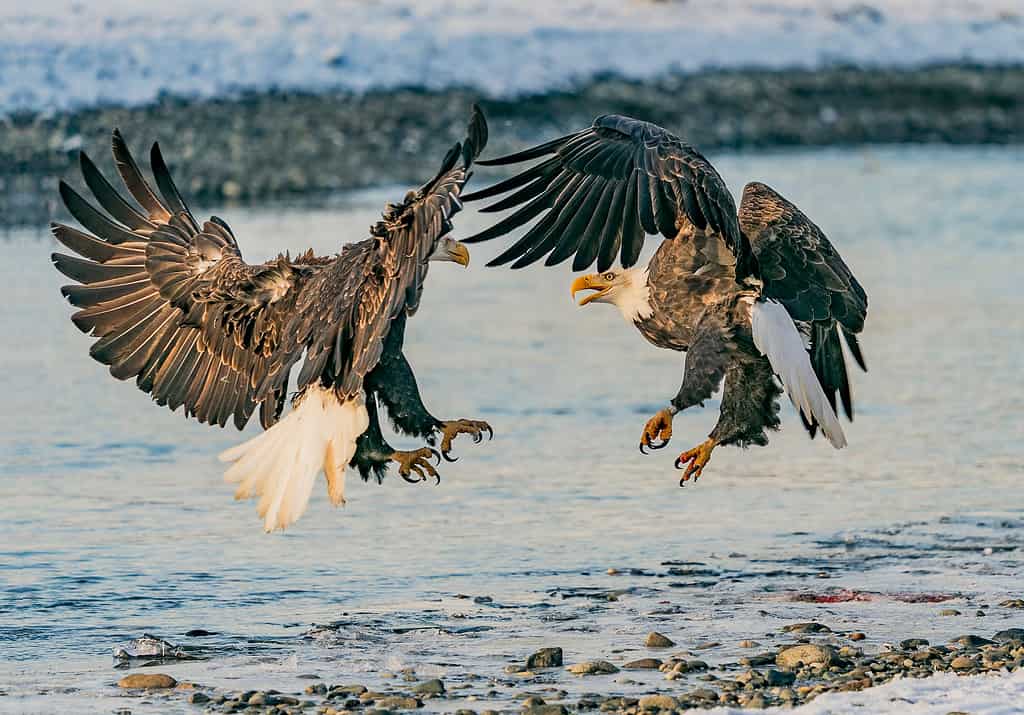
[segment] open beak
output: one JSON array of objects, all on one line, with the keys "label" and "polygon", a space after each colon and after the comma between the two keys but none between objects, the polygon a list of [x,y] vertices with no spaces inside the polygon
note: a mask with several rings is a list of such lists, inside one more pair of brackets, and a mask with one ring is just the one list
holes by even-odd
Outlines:
[{"label": "open beak", "polygon": [[453,240],[447,248],[447,254],[450,260],[464,267],[468,267],[470,262],[470,256],[469,251],[465,244]]},{"label": "open beak", "polygon": [[591,274],[577,277],[571,285],[571,292],[574,299],[577,292],[584,290],[592,290],[597,292],[584,296],[579,300],[578,305],[583,306],[605,295],[611,290],[612,286],[609,282],[605,281],[600,274]]}]

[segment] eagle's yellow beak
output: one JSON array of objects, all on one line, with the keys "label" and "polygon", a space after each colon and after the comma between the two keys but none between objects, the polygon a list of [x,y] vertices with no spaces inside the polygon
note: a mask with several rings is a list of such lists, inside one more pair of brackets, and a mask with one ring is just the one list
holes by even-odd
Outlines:
[{"label": "eagle's yellow beak", "polygon": [[571,285],[572,296],[575,300],[576,293],[582,290],[593,290],[598,292],[587,295],[580,299],[578,305],[583,306],[607,294],[613,288],[612,284],[604,279],[601,274],[589,274],[576,278]]},{"label": "eagle's yellow beak", "polygon": [[458,263],[464,267],[468,267],[470,262],[470,256],[469,251],[465,244],[453,240],[447,249],[448,256],[452,262]]}]

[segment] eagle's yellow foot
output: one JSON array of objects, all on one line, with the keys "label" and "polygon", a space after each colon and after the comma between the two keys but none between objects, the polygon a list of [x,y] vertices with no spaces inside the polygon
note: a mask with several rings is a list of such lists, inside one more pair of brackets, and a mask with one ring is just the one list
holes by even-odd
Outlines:
[{"label": "eagle's yellow foot", "polygon": [[[440,465],[440,455],[436,450],[425,447],[414,451],[394,451],[389,458],[399,464],[399,474],[406,482],[415,483],[423,481],[429,476],[434,477],[438,484],[440,480],[440,475],[429,460],[436,457],[437,465]],[[413,478],[412,473],[418,474],[418,478]]]},{"label": "eagle's yellow foot", "polygon": [[493,439],[493,430],[487,422],[478,420],[459,419],[442,423],[442,436],[440,446],[441,455],[449,462],[455,462],[459,458],[450,456],[453,441],[458,434],[469,434],[473,436],[473,441],[478,444],[482,441],[484,432],[488,433],[489,439]]},{"label": "eagle's yellow foot", "polygon": [[[670,410],[666,408],[661,410],[648,420],[643,430],[639,450],[646,455],[645,447],[654,450],[664,448],[669,442],[672,436],[672,426],[673,416]],[[655,440],[662,440],[657,444]]]},{"label": "eagle's yellow foot", "polygon": [[710,460],[713,449],[718,445],[714,439],[710,438],[697,446],[680,454],[675,463],[676,469],[683,469],[685,464],[685,471],[679,483],[682,487],[691,477],[696,481],[702,474],[702,470]]}]

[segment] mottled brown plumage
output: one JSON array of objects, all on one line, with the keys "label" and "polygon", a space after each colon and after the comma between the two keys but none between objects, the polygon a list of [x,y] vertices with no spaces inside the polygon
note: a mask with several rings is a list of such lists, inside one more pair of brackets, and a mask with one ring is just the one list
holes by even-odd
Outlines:
[{"label": "mottled brown plumage", "polygon": [[[287,253],[263,264],[245,263],[230,227],[216,216],[200,224],[183,201],[156,143],[150,157],[156,189],[144,176],[119,132],[113,132],[112,147],[116,167],[134,203],[119,194],[85,153],[81,157],[81,170],[98,208],[62,181],[59,190],[70,213],[86,230],[54,223],[54,237],[79,256],[53,254],[55,267],[76,282],[61,291],[79,310],[71,317],[77,327],[96,338],[89,353],[121,380],[132,379],[157,402],[204,422],[223,426],[230,420],[241,430],[259,405],[265,429],[277,422],[290,389],[301,395],[311,385],[332,390],[341,403],[361,394],[368,375],[377,367],[394,321],[416,312],[431,255],[451,229],[451,218],[462,208],[459,197],[476,156],[486,143],[487,129],[482,115],[475,108],[466,141],[451,148],[437,175],[398,204],[389,204],[367,240],[345,245],[336,256],[315,256],[310,250],[292,259]],[[417,403],[405,408],[433,431],[444,427],[422,408],[411,372],[406,376]],[[383,439],[374,442],[374,452],[357,465],[363,473],[378,471],[387,459]],[[402,329],[390,348],[400,357]],[[291,371],[302,361],[297,377],[290,382]]]},{"label": "mottled brown plumage", "polygon": [[[749,183],[738,211],[723,179],[697,150],[657,125],[621,116],[600,116],[590,128],[505,157],[478,163],[499,166],[550,157],[512,177],[464,197],[468,200],[494,197],[516,190],[483,211],[518,210],[466,241],[491,240],[536,219],[533,226],[490,264],[521,267],[547,256],[546,266],[575,255],[574,271],[596,264],[601,273],[577,278],[573,290],[598,290],[582,302],[614,302],[652,345],[688,352],[683,383],[671,406],[647,423],[641,448],[671,436],[671,414],[708,399],[726,379],[720,420],[700,458],[706,461],[714,444],[766,444],[765,430],[778,427],[776,400],[780,392],[771,377],[773,367],[755,344],[751,313],[773,301],[783,306],[793,324],[809,338],[811,368],[834,413],[837,391],[852,419],[852,403],[841,343],[844,337],[859,365],[864,366],[856,337],[863,327],[867,305],[865,293],[823,233],[793,205],[764,184]],[[645,236],[660,234],[664,240],[646,269],[634,269]],[[761,335],[761,342],[793,357],[794,336],[772,341]],[[818,426],[814,414],[801,414],[812,437]],[[626,271],[608,271],[617,255]],[[704,463],[691,462],[687,475],[698,474]],[[804,396],[802,383],[790,392],[794,400]],[[846,442],[833,429],[830,438],[838,446]]]}]

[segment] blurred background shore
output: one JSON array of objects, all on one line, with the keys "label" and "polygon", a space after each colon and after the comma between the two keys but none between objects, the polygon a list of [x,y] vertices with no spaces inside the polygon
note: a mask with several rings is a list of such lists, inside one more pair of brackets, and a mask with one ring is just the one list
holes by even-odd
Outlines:
[{"label": "blurred background shore", "polygon": [[202,205],[309,197],[316,201],[338,191],[391,184],[416,184],[434,171],[437,159],[463,132],[470,103],[481,100],[492,125],[489,154],[494,155],[586,126],[599,114],[618,111],[666,125],[705,151],[901,143],[1001,144],[1024,142],[1024,67],[946,66],[912,69],[733,70],[671,76],[645,81],[606,77],[595,79],[572,91],[557,91],[505,99],[483,99],[472,89],[396,89],[364,93],[273,91],[253,92],[227,99],[164,98],[145,106],[93,108],[51,114],[23,113],[0,124],[0,221],[7,226],[43,223],[58,214],[57,180],[72,175],[81,148],[107,166],[111,128],[118,126],[143,157],[150,141],[160,140],[188,195]]}]

